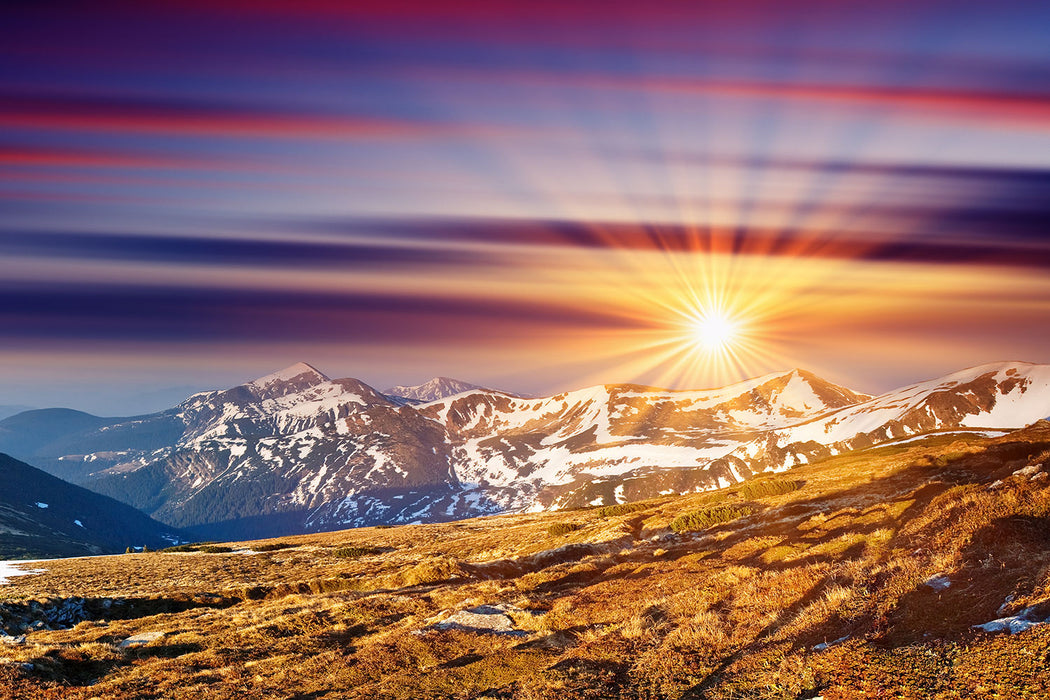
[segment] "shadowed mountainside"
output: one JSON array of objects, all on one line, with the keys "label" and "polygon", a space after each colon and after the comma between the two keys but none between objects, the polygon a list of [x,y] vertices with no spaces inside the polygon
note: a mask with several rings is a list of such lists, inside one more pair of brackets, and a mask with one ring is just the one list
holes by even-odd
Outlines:
[{"label": "shadowed mountainside", "polygon": [[0,559],[89,555],[119,552],[130,546],[166,547],[180,540],[181,533],[120,502],[68,483],[0,453],[0,483],[4,484],[0,496]]}]

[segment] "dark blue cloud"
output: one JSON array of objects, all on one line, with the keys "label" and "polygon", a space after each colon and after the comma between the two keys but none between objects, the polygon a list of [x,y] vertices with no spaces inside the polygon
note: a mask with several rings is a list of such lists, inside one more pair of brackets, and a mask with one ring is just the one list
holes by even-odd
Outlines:
[{"label": "dark blue cloud", "polygon": [[352,341],[357,344],[498,338],[528,336],[540,329],[548,329],[631,328],[638,323],[619,316],[573,306],[571,300],[558,304],[442,295],[440,289],[425,297],[359,292],[337,293],[292,292],[269,289],[230,289],[215,287],[161,287],[126,284],[6,284],[0,284],[0,338],[117,341],[158,341],[178,343],[237,341]]},{"label": "dark blue cloud", "polygon": [[215,237],[10,230],[0,229],[0,255],[24,255],[40,257],[189,264],[210,266],[304,268],[361,270],[391,270],[448,265],[492,264],[496,262],[495,254],[475,250],[438,248],[418,245],[389,245],[348,241],[268,240]]},{"label": "dark blue cloud", "polygon": [[[951,264],[970,263],[1004,266],[1050,268],[1050,197],[1042,198],[1045,175],[1024,180],[1029,192],[1010,191],[961,207],[867,205],[856,213],[888,222],[885,228],[862,231],[823,231],[799,227],[727,227],[649,223],[555,220],[465,219],[344,220],[336,219],[289,220],[273,225],[282,230],[356,236],[370,234],[417,242],[451,241],[519,246],[545,246],[590,249],[659,250],[682,252],[710,250],[794,256],[802,249],[814,257]],[[785,208],[787,215],[798,212]]]}]

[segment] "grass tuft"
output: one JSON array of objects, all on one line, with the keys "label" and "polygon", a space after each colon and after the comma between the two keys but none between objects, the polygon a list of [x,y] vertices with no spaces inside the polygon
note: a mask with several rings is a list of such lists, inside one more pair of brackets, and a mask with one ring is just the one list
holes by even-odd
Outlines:
[{"label": "grass tuft", "polygon": [[575,523],[556,523],[549,526],[547,532],[550,537],[558,537],[567,535],[580,529],[579,525]]}]

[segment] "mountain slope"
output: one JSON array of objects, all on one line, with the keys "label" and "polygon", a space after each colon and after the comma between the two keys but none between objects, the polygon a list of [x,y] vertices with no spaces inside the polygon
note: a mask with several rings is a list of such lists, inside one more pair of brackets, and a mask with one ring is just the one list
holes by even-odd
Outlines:
[{"label": "mountain slope", "polygon": [[602,385],[533,400],[487,389],[475,389],[421,405],[404,404],[354,379],[332,379],[302,363],[234,388],[197,394],[166,412],[114,422],[49,441],[37,451],[42,467],[76,474],[81,483],[203,537],[241,537],[323,530],[385,522],[439,521],[493,513],[620,503],[665,494],[701,491],[733,484],[761,471],[780,471],[852,450],[938,431],[995,432],[1025,425],[1050,414],[1050,366],[1011,362],[981,366],[875,397],[862,395],[801,370],[772,374],[710,391],[673,391],[635,385]]},{"label": "mountain slope", "polygon": [[179,533],[124,504],[63,481],[29,465],[5,455],[0,454],[0,538],[0,558],[72,556],[119,552],[130,546],[165,547],[179,541]]}]

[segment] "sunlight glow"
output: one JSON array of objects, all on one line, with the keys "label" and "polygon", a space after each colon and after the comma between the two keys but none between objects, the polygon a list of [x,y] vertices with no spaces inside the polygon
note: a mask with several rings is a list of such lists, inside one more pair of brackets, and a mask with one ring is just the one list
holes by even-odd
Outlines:
[{"label": "sunlight glow", "polygon": [[723,351],[731,347],[737,337],[739,326],[737,322],[718,312],[708,312],[700,316],[693,325],[693,333],[695,342],[698,348],[707,353],[715,353]]}]

